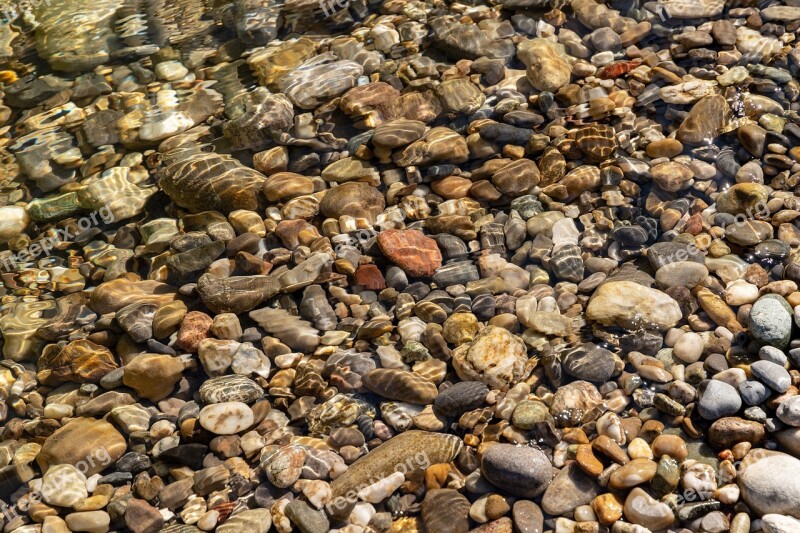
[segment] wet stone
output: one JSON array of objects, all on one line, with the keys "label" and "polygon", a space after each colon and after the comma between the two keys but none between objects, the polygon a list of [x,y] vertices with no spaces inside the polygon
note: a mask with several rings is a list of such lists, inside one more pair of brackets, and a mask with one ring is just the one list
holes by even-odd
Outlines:
[{"label": "wet stone", "polygon": [[491,483],[505,491],[517,496],[526,497],[533,497],[542,493],[550,482],[552,478],[552,468],[549,462],[542,452],[534,448],[522,447],[505,444],[498,444],[489,448],[482,458],[481,465],[481,472]]}]

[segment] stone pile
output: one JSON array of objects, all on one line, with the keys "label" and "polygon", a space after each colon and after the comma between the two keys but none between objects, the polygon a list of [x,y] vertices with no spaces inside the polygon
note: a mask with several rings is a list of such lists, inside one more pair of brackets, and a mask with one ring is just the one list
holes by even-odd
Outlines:
[{"label": "stone pile", "polygon": [[0,520],[4,532],[266,533],[611,532],[787,533],[800,531],[800,83],[800,8],[793,2],[724,2],[720,0],[499,0],[488,3],[391,0],[337,4],[304,0],[51,0],[23,5],[0,25],[0,336]]}]

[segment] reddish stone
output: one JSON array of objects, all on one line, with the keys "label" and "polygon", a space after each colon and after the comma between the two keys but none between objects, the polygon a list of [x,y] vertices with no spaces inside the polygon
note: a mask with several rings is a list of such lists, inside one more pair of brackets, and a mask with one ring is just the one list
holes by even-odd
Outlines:
[{"label": "reddish stone", "polygon": [[133,498],[128,501],[124,517],[125,524],[129,529],[135,533],[157,533],[163,526],[163,517],[157,509],[144,500]]},{"label": "reddish stone", "polygon": [[412,277],[428,277],[433,275],[436,269],[442,265],[442,255],[435,241],[417,230],[386,230],[379,234],[377,240],[380,249],[385,256]]},{"label": "reddish stone", "polygon": [[177,342],[178,347],[188,352],[196,352],[201,341],[209,337],[208,333],[214,320],[210,316],[202,312],[193,311],[186,314],[182,321],[180,329],[178,333]]},{"label": "reddish stone", "polygon": [[386,288],[385,280],[379,268],[373,264],[366,264],[358,267],[355,273],[355,283],[369,290],[382,290]]},{"label": "reddish stone", "polygon": [[683,231],[692,235],[696,235],[700,234],[703,230],[702,216],[700,213],[696,213],[688,219]]}]

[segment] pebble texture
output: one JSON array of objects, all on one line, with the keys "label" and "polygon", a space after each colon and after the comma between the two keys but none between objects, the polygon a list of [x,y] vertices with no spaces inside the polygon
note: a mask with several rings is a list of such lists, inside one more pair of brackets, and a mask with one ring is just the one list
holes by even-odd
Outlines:
[{"label": "pebble texture", "polygon": [[253,531],[286,533],[515,532],[593,533],[798,531],[800,460],[800,83],[800,8],[797,0],[502,0],[466,3],[398,0],[48,0],[5,3],[0,24],[0,485],[4,532],[177,533]]}]

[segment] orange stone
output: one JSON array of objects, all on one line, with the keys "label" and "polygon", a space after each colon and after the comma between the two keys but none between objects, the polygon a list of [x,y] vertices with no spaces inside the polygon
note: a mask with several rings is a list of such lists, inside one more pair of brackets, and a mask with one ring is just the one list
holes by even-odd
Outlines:
[{"label": "orange stone", "polygon": [[597,517],[599,522],[603,525],[609,526],[621,518],[623,513],[623,503],[617,495],[610,493],[598,495],[590,504]]},{"label": "orange stone", "polygon": [[191,311],[184,316],[177,338],[177,345],[182,349],[188,352],[196,352],[201,341],[208,337],[208,333],[213,323],[213,319],[205,313],[197,311]]},{"label": "orange stone", "polygon": [[588,475],[592,477],[598,477],[604,470],[603,464],[593,454],[591,445],[587,444],[580,444],[577,448],[576,460],[581,469]]},{"label": "orange stone", "polygon": [[386,288],[385,280],[379,268],[374,264],[366,264],[358,267],[355,273],[355,284],[363,286],[365,289],[378,291]]},{"label": "orange stone", "polygon": [[433,275],[436,269],[442,265],[442,255],[435,241],[418,230],[387,230],[380,233],[377,239],[379,247],[386,257],[412,277],[428,277]]}]

